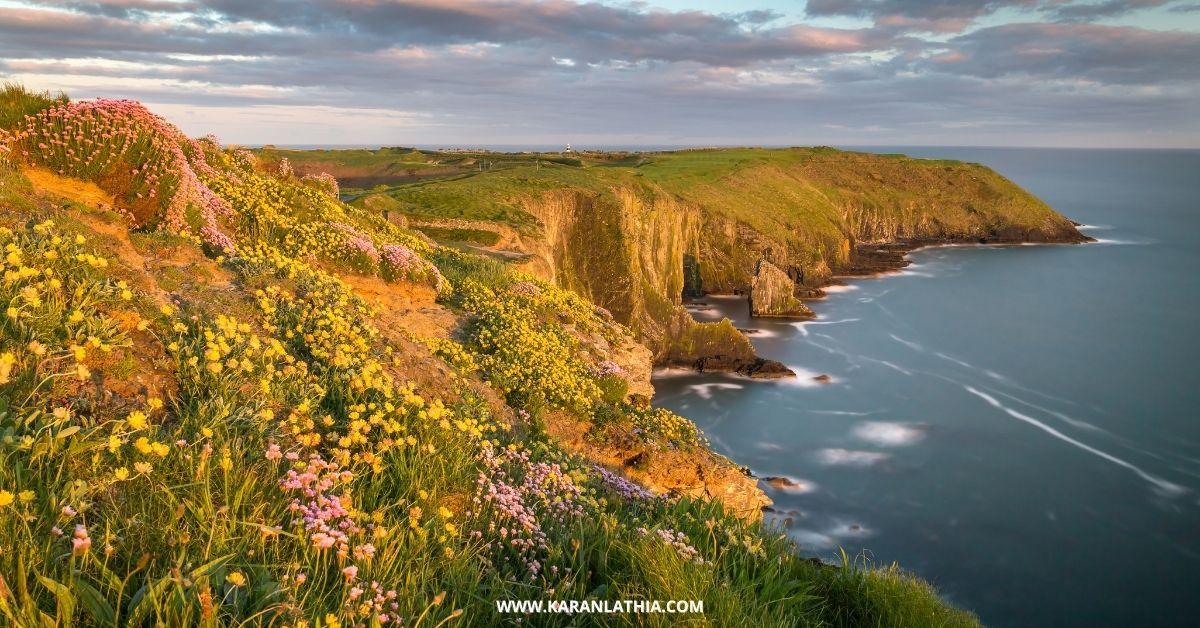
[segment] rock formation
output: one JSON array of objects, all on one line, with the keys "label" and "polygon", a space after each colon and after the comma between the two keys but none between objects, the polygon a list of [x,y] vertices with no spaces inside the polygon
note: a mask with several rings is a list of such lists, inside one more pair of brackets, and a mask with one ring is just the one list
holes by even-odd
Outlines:
[{"label": "rock formation", "polygon": [[795,296],[796,283],[787,274],[765,259],[758,262],[750,287],[749,302],[751,315],[763,317],[810,318],[815,316],[813,312]]}]

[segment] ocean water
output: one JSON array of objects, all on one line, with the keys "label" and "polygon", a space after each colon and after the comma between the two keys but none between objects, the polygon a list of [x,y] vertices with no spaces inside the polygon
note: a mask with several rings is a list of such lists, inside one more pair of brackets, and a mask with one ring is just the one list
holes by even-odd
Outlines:
[{"label": "ocean water", "polygon": [[[717,448],[762,476],[786,476],[798,482],[791,490],[769,490],[791,534],[806,552],[832,559],[839,548],[886,565],[894,561],[933,582],[954,603],[977,612],[986,624],[998,626],[1195,626],[1200,613],[1200,151],[1135,151],[889,147],[884,151],[974,161],[991,166],[1080,223],[1100,242],[1086,245],[931,248],[912,253],[913,265],[900,274],[854,281],[813,306],[820,319],[805,323],[749,318],[743,299],[708,298],[716,310],[695,316],[728,315],[739,326],[760,330],[751,336],[762,355],[781,360],[802,375],[796,382],[759,382],[729,376],[668,373],[656,377],[657,401],[697,421]],[[810,379],[818,373],[833,377],[827,385]]]}]

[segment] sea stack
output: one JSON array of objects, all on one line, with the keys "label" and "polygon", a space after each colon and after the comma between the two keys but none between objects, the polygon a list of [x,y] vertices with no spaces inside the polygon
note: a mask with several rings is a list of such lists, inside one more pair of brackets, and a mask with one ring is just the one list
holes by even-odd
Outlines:
[{"label": "sea stack", "polygon": [[799,318],[807,319],[815,317],[814,312],[795,296],[795,282],[783,271],[765,259],[760,259],[757,265],[752,279],[749,300],[751,316],[770,317]]}]

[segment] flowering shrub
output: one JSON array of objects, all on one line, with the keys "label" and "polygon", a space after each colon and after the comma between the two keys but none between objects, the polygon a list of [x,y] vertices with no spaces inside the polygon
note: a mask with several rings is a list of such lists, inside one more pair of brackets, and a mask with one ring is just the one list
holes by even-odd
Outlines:
[{"label": "flowering shrub", "polygon": [[577,341],[559,327],[542,324],[530,296],[519,291],[499,294],[476,284],[468,284],[464,289],[464,307],[475,316],[469,332],[468,345],[479,354],[477,361],[492,383],[505,393],[514,406],[536,411],[546,408],[561,408],[584,412],[599,398],[600,392],[585,363],[577,354]]},{"label": "flowering shrub", "polygon": [[476,480],[477,490],[473,503],[479,516],[486,517],[486,531],[491,538],[499,537],[498,541],[488,544],[493,560],[505,562],[530,580],[536,580],[542,571],[550,548],[547,528],[562,529],[587,512],[582,490],[558,463],[532,462],[529,452],[513,447],[498,452],[485,448],[482,453],[483,469]]},{"label": "flowering shrub", "polygon": [[327,195],[336,201],[339,197],[340,191],[339,183],[335,177],[327,173],[323,172],[319,174],[305,174],[301,181],[307,186],[315,189]]},{"label": "flowering shrub", "polygon": [[228,204],[200,181],[193,166],[203,170],[209,168],[203,160],[203,151],[193,151],[194,162],[188,159],[182,147],[193,144],[178,129],[134,101],[98,99],[76,103],[68,103],[42,110],[33,116],[5,142],[7,147],[23,161],[48,167],[58,173],[96,182],[103,188],[119,197],[120,208],[135,226],[163,223],[176,232],[185,231],[188,205],[199,206],[204,239],[215,248],[228,252],[231,240],[221,232],[218,219],[231,213]]},{"label": "flowering shrub", "polygon": [[329,224],[342,238],[344,257],[350,267],[359,272],[373,275],[379,267],[381,255],[370,238],[351,226],[343,223],[334,222]]}]

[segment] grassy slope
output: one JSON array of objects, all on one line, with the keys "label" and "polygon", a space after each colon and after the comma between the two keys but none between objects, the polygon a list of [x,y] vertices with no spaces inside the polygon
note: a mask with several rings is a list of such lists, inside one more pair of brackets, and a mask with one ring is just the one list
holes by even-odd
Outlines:
[{"label": "grassy slope", "polygon": [[586,161],[584,167],[546,167],[536,170],[529,166],[475,174],[392,189],[387,194],[401,203],[403,210],[411,213],[524,223],[530,219],[519,214],[519,196],[564,187],[602,192],[614,185],[629,185],[632,177],[641,177],[671,193],[733,220],[744,222],[768,236],[785,239],[798,229],[819,236],[845,236],[843,214],[848,207],[894,213],[915,206],[953,229],[978,220],[966,206],[1018,225],[1034,227],[1058,217],[1049,207],[984,166],[948,160],[924,160],[895,155],[877,155],[824,148],[770,149],[747,148],[680,151],[644,155],[636,160]]},{"label": "grassy slope", "polygon": [[[525,279],[486,259],[429,247],[405,231],[298,182],[265,174],[247,157],[202,144],[185,146],[201,180],[231,207],[214,218],[191,204],[177,230],[131,230],[120,214],[124,188],[142,184],[110,176],[84,181],[0,159],[0,243],[5,249],[1,294],[9,309],[0,326],[0,615],[8,624],[171,625],[373,623],[382,613],[415,625],[514,623],[519,618],[495,616],[494,598],[704,599],[710,625],[971,625],[973,618],[942,604],[926,585],[896,572],[822,566],[801,558],[781,533],[729,515],[716,501],[641,497],[638,490],[562,449],[538,427],[548,417],[562,412],[602,427],[596,438],[638,430],[649,451],[703,451],[693,425],[672,414],[629,405],[586,337],[625,334],[572,294]],[[412,294],[425,284],[440,288],[442,304],[469,323],[456,338],[415,338],[357,295],[355,285],[381,293]],[[402,268],[359,253],[402,244],[442,271],[431,275],[427,261]],[[540,616],[533,623],[549,625],[622,623],[607,616]],[[33,151],[32,161],[71,173],[73,162]],[[237,248],[218,249],[200,227],[223,229]],[[160,157],[137,141],[122,163]],[[136,124],[120,132],[140,136],[165,132]],[[305,519],[290,508],[292,501],[316,515]],[[665,616],[647,616],[648,625],[668,624]]]}]

